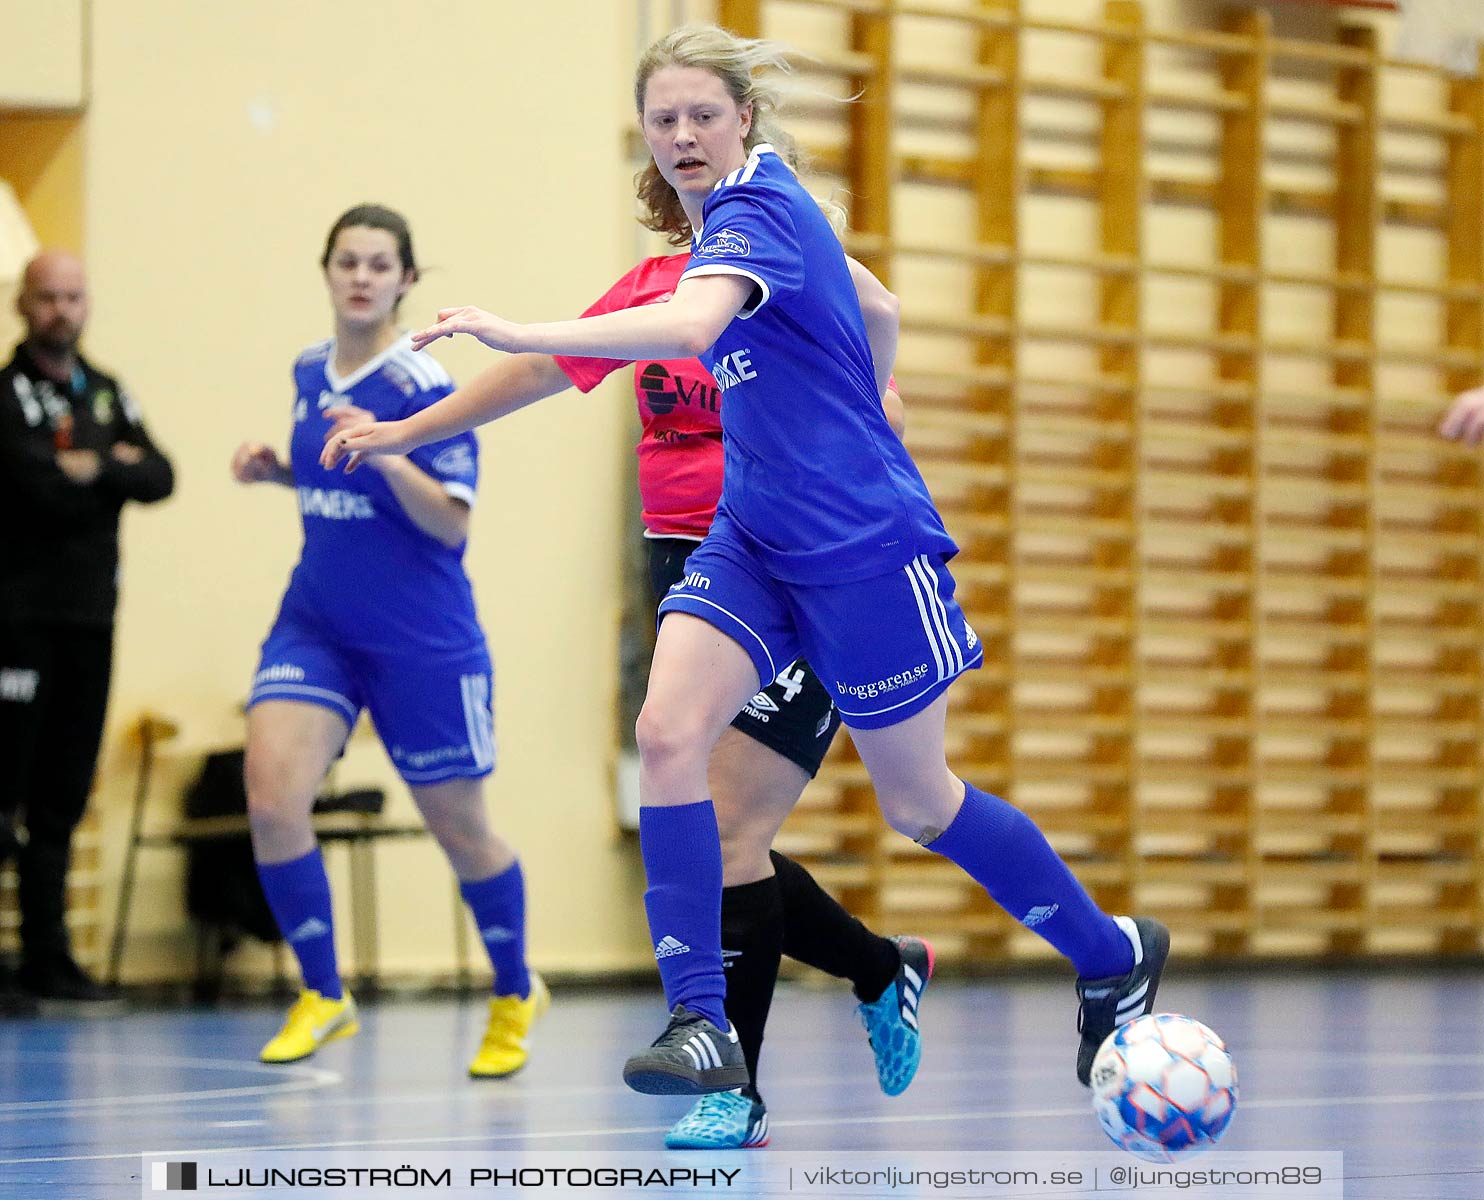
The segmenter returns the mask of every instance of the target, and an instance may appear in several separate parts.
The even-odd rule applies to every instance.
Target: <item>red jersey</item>
[[[643,432],[636,448],[643,523],[649,536],[703,539],[713,520],[723,484],[721,392],[711,375],[697,359],[678,360],[643,360],[635,363],[634,383]],[[581,315],[590,316],[668,301],[691,258],[688,252],[644,258]],[[629,360],[555,356],[556,363],[579,390],[587,394],[612,372],[630,365]]]
[[[644,523],[649,536],[704,538],[713,520],[722,485],[723,467],[720,390],[699,360],[636,361],[633,381],[643,429],[638,446],[638,479]],[[648,257],[627,273],[582,314],[589,316],[668,301],[689,260],[689,253]],[[615,370],[629,365],[627,360],[556,356],[555,361],[578,389],[587,393]]]

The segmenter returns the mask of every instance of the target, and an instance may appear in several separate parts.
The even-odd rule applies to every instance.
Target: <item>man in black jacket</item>
[[[79,355],[77,347],[89,310],[83,264],[71,254],[47,250],[27,265],[17,305],[28,333],[0,374],[0,858],[8,852],[17,857],[23,957],[18,982],[34,997],[93,1001],[104,993],[73,959],[66,927],[66,881],[72,832],[81,818],[93,780],[108,696],[117,590],[119,513],[125,501],[155,502],[173,491],[172,466],[152,442],[123,387]]]

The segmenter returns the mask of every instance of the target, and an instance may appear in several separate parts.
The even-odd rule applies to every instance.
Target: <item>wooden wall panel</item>
[[[1152,29],[1137,0],[1108,0],[1101,21],[1048,20],[1017,0],[731,0],[725,12],[749,32],[790,40],[799,10],[842,13],[838,45],[800,44],[799,72],[846,78],[861,98],[817,149],[820,165],[848,180],[858,225],[850,245],[888,279],[904,303],[899,377],[908,407],[908,442],[964,552],[955,564],[962,600],[987,648],[987,666],[956,686],[947,730],[951,763],[1032,813],[1105,907],[1160,913],[1188,952],[1214,956],[1478,952],[1481,938],[1484,667],[1484,482],[1477,454],[1437,440],[1432,429],[1451,392],[1484,380],[1484,86],[1388,59],[1371,28],[1342,28],[1333,43],[1276,37],[1265,9],[1237,10],[1222,29]],[[853,907],[883,928],[932,935],[948,957],[1045,956],[1046,950],[949,865],[884,829],[862,768],[843,738],[781,839]]]

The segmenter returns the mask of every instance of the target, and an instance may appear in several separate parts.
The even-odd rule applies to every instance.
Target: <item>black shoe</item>
[[[0,1019],[25,1018],[39,1015],[39,1007],[35,999],[25,993],[12,989],[0,989]]]
[[[39,1014],[39,1008],[35,1000],[20,989],[16,977],[16,973],[8,962],[0,962],[0,1019],[31,1017]]]
[[[649,1048],[629,1058],[623,1069],[624,1082],[636,1092],[658,1095],[697,1095],[743,1087],[751,1080],[735,1029],[729,1028],[725,1033],[704,1016],[691,1012],[683,1005],[677,1005],[672,1012],[667,1028]]]
[[[1118,1027],[1140,1016],[1152,1012],[1156,992],[1169,951],[1170,937],[1168,928],[1153,918],[1116,917],[1116,921],[1135,946],[1135,962],[1130,971],[1123,975],[1098,979],[1077,979],[1076,987],[1079,998],[1078,1028],[1081,1036],[1076,1068],[1078,1080],[1089,1087],[1091,1067],[1101,1045]]]
[[[91,978],[70,955],[64,953],[48,956],[38,960],[27,960],[20,969],[18,976],[21,987],[33,997],[40,1000],[54,1000],[87,1003],[101,1003],[116,1000],[114,993]]]

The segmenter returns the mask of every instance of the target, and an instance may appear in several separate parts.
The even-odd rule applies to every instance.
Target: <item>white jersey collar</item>
[[[329,343],[329,352],[325,361],[325,375],[331,391],[338,393],[344,393],[376,371],[392,356],[402,350],[411,350],[411,333],[405,333],[384,350],[375,355],[355,371],[346,377],[340,377],[334,367],[336,348],[336,341],[333,337]]]

